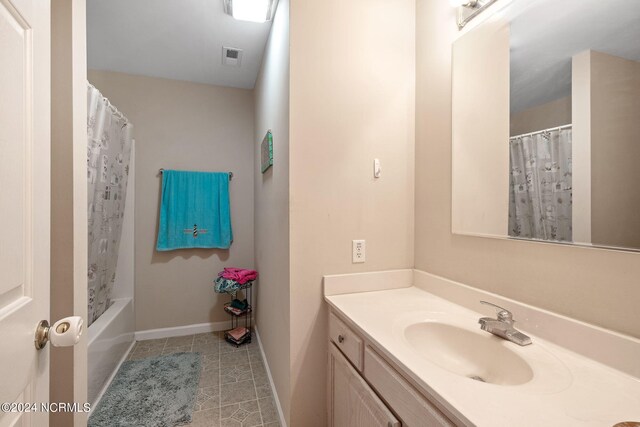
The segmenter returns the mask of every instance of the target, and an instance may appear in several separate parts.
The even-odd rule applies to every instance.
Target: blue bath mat
[[[88,427],[140,426],[157,427],[171,427],[190,423],[201,371],[200,353],[175,353],[161,356],[124,362],[96,408],[88,419]]]

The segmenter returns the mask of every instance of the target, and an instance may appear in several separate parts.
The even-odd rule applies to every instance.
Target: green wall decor
[[[273,139],[272,135],[271,130],[268,130],[261,144],[261,172],[264,173],[273,165]]]

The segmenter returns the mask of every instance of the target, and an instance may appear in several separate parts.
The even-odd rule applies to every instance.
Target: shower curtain
[[[509,214],[509,235],[515,237],[555,241],[572,242],[572,131],[570,127],[539,132],[510,138],[510,191]]]
[[[89,325],[109,308],[115,278],[115,274],[125,206],[133,126],[96,88],[88,84],[88,149],[87,158],[88,198],[88,321]]]

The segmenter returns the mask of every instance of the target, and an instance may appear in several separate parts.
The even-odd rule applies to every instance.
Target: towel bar
[[[233,172],[229,172],[228,174],[229,176],[229,180],[232,180],[233,176]],[[159,169],[159,174],[161,175],[163,173],[164,169],[162,168]]]

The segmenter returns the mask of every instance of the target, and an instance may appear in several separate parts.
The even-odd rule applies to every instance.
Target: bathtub
[[[105,313],[92,323],[88,330],[88,400],[94,407],[134,343],[134,307],[132,298],[122,298],[114,300],[109,308]]]

